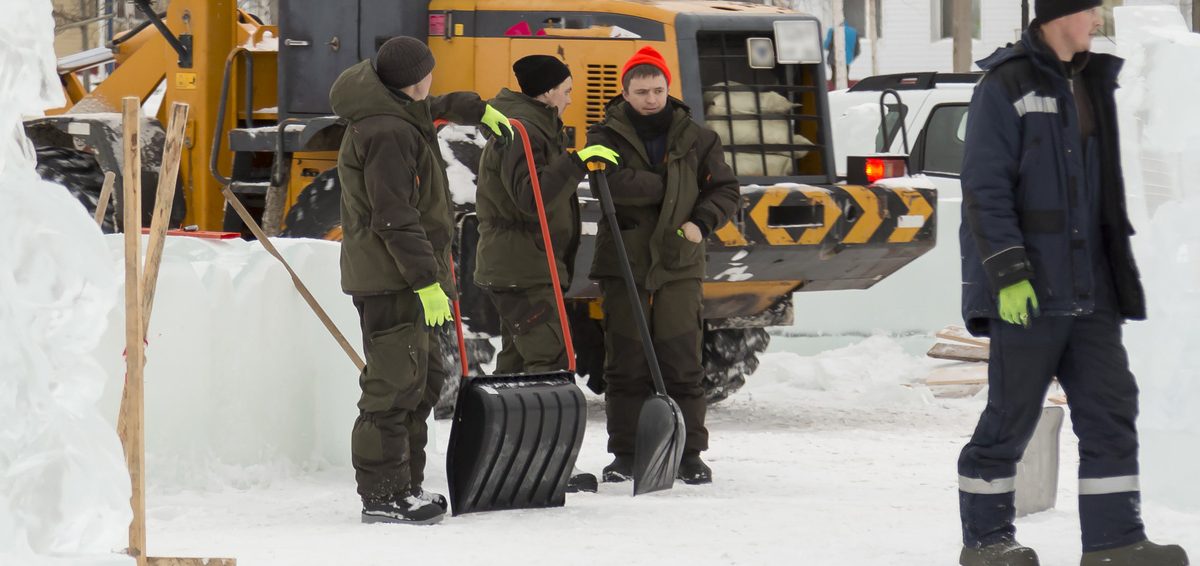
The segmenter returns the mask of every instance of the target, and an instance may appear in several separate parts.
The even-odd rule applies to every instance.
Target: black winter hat
[[[432,53],[425,43],[413,37],[401,36],[391,38],[380,47],[373,62],[374,67],[380,79],[387,86],[398,90],[418,83],[434,69],[435,61]]]
[[[530,55],[520,59],[513,64],[513,70],[522,91],[527,96],[536,97],[553,89],[571,76],[570,70],[562,61],[555,57],[546,55]]]
[[[1035,0],[1035,14],[1038,20],[1042,22],[1048,22],[1058,18],[1094,8],[1102,5],[1102,0]]]

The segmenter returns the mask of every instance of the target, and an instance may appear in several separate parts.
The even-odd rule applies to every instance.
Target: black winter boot
[[[1021,545],[1016,540],[1007,540],[979,548],[964,547],[960,555],[960,566],[1039,566],[1039,561],[1036,553],[1030,548]]]
[[[445,496],[439,493],[426,491],[420,487],[416,487],[411,491],[417,494],[418,497],[424,501],[430,502],[439,507],[444,511],[448,510],[448,502]]]
[[[602,472],[602,478],[605,483],[619,483],[632,480],[633,474],[633,456],[628,454],[616,454],[612,463],[605,467]]]
[[[584,472],[578,468],[573,468],[572,474],[568,481],[566,492],[571,493],[586,492],[595,494],[598,490],[598,481],[594,474]]]
[[[711,470],[702,460],[698,452],[694,453],[684,453],[681,461],[677,477],[685,483],[691,485],[708,484],[712,482],[712,475]]]
[[[1161,545],[1148,541],[1143,541],[1135,544],[1108,550],[1083,553],[1080,566],[1187,566],[1189,562],[1186,552],[1179,545]]]
[[[361,519],[363,523],[386,523],[427,525],[441,522],[446,510],[433,502],[422,498],[420,489],[415,489],[384,500],[364,499]]]

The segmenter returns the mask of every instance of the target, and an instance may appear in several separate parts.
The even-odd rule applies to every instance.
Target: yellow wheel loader
[[[25,125],[38,150],[42,175],[66,184],[84,203],[94,206],[103,170],[119,172],[120,98],[131,95],[158,104],[159,122],[172,101],[191,104],[173,223],[202,230],[245,232],[237,216],[227,210],[219,188],[228,186],[274,235],[336,239],[340,237],[339,185],[334,165],[344,125],[330,110],[328,90],[341,71],[373,54],[384,41],[399,34],[425,38],[436,56],[433,93],[472,89],[488,99],[504,87],[517,88],[511,62],[530,54],[555,54],[569,65],[575,78],[575,99],[563,118],[576,147],[582,146],[587,127],[602,119],[605,104],[620,93],[619,68],[632,53],[649,44],[664,54],[672,69],[670,94],[688,103],[695,118],[720,134],[730,163],[743,185],[741,211],[707,241],[708,273],[704,286],[706,387],[711,401],[720,401],[741,386],[769,341],[766,327],[792,324],[791,293],[869,288],[935,246],[935,190],[836,184],[819,21],[810,16],[754,3],[700,0],[290,0],[280,3],[277,25],[266,25],[228,0],[170,0],[165,13],[154,13],[148,0],[133,0],[147,20],[106,47],[60,59],[60,71],[69,104]],[[473,176],[483,142],[476,132],[448,125],[441,137],[448,157],[460,228],[458,252],[466,321],[475,336],[498,334],[498,317],[471,281],[477,235],[473,206]],[[593,389],[603,388],[603,352],[597,287],[581,276],[568,292],[580,374],[590,376]],[[593,237],[601,211],[586,186],[580,186],[585,239]],[[113,69],[95,89],[87,93],[77,74],[101,67]],[[143,176],[156,177],[155,143],[146,143]],[[472,364],[492,355],[486,340],[473,340]],[[583,242],[575,273],[587,273],[592,246]],[[105,225],[111,231],[125,226],[118,204]],[[162,134],[160,124],[151,122],[146,140]]]

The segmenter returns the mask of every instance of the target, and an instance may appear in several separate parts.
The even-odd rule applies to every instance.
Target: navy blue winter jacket
[[[1094,109],[1096,133],[1091,144],[1083,141],[1068,69],[1040,39],[1036,21],[1019,43],[1002,48],[977,64],[987,72],[976,88],[969,109],[962,177],[963,221],[960,231],[963,278],[963,317],[974,334],[987,334],[988,318],[998,318],[996,303],[999,289],[1026,279],[1032,282],[1043,316],[1079,316],[1105,307],[1128,319],[1145,318],[1145,300],[1128,238],[1133,232],[1127,214],[1120,160],[1114,91],[1122,60],[1106,54],[1080,54],[1072,67],[1084,66],[1080,74]],[[1102,290],[1112,305],[1097,305],[1096,294]],[[1111,271],[1109,281],[1096,281]]]

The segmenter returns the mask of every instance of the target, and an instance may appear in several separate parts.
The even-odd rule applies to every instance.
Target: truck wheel
[[[771,337],[764,328],[748,328],[746,329],[705,329],[703,344],[703,365],[705,374],[702,382],[708,403],[713,404],[722,401],[740,389],[745,383],[745,378],[756,370],[759,364],[759,355],[767,349]]]
[[[94,155],[88,152],[60,146],[45,146],[36,148],[36,170],[41,179],[62,185],[83,205],[90,215],[94,215],[103,185],[104,174]],[[148,226],[153,213],[158,176],[157,172],[142,170],[142,196],[143,226]],[[114,233],[122,215],[120,187],[116,186],[111,196],[101,228],[104,233]],[[175,227],[182,222],[186,209],[182,191],[177,188],[168,226]]]
[[[62,185],[78,200],[82,203],[89,213],[94,215],[103,183],[103,171],[94,156],[86,152],[62,147],[37,147],[36,152],[36,172],[44,180]],[[119,207],[114,197],[108,204],[107,211],[101,227],[104,233],[113,233]]]
[[[319,174],[299,193],[296,203],[287,213],[281,235],[285,237],[309,238],[341,241],[342,234],[340,200],[341,196],[341,187],[336,168],[331,168]]]

